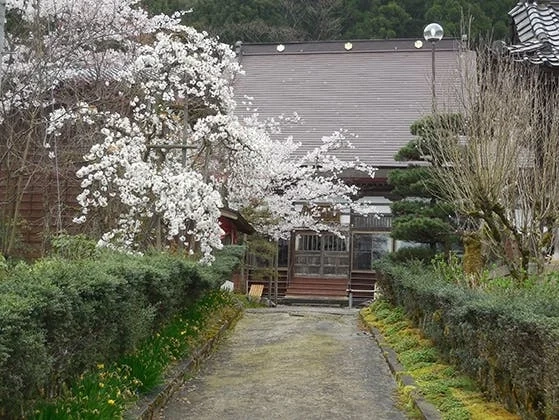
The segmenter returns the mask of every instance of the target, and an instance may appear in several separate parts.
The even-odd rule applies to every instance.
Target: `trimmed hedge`
[[[559,301],[555,292],[550,294],[534,292],[506,290],[492,293],[469,289],[445,282],[420,264],[396,265],[387,261],[375,265],[378,275],[378,281],[384,295],[391,303],[403,307],[411,318],[437,346],[443,356],[477,380],[482,387],[492,398],[500,401],[526,419],[559,419]]]
[[[228,271],[221,267],[218,276],[209,269],[201,270],[199,265],[183,258],[168,255],[134,256],[102,252],[96,260],[65,261],[60,259],[42,260],[31,266],[23,264],[13,269],[8,279],[0,281],[0,417],[21,417],[37,398],[50,398],[58,395],[68,382],[96,364],[109,362],[131,351],[161,325],[215,285],[218,279],[223,282],[222,272]],[[231,271],[235,263],[232,259],[228,265]]]

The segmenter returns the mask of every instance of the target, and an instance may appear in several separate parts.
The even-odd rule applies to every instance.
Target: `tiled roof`
[[[294,139],[303,142],[302,151],[308,151],[320,145],[322,137],[342,128],[356,134],[359,138],[351,140],[356,148],[338,156],[351,161],[357,156],[364,162],[380,167],[402,166],[402,162],[395,162],[393,158],[396,152],[412,138],[409,128],[415,120],[430,113],[432,106],[431,83],[431,63],[432,53],[430,44],[416,45],[416,40],[382,40],[384,41],[320,42],[273,44],[244,44],[241,50],[240,61],[246,73],[235,81],[235,93],[237,101],[241,105],[244,95],[253,98],[252,103],[262,117],[276,117],[281,114],[290,115],[296,112],[301,118],[301,123],[286,128],[281,135],[293,135]],[[472,57],[471,53],[460,53],[456,40],[444,39],[436,45],[436,88],[438,109],[456,108],[456,92],[460,89],[459,76],[460,57]],[[248,113],[239,105],[239,114]]]
[[[535,64],[553,67],[559,67],[559,2],[553,2],[542,4],[535,2],[519,2],[509,13],[513,20],[516,38],[511,45],[506,47],[515,59],[519,61],[526,61]]]

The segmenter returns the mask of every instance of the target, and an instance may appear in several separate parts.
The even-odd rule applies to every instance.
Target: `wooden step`
[[[352,305],[358,305],[365,302],[369,301],[375,297],[374,291],[376,287],[376,273],[372,272],[351,272],[351,280],[349,289],[352,291]]]
[[[293,305],[300,305],[323,306],[340,306],[347,307],[349,301],[347,297],[337,297],[315,296],[285,296],[281,301],[282,304]]]
[[[295,277],[289,285],[286,292],[286,298],[323,298],[338,299],[342,300],[347,298],[347,279],[343,278],[325,278],[303,277]]]

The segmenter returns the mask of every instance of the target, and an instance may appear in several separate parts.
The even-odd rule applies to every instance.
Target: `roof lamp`
[[[428,25],[427,25],[424,30],[424,39],[429,42],[435,43],[439,41],[443,38],[444,32],[442,26],[436,23],[432,23]]]

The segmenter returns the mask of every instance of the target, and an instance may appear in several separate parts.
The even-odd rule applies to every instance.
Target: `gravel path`
[[[308,307],[280,307],[275,309],[248,310],[210,359],[206,361],[196,377],[186,382],[161,412],[160,419],[234,420],[287,419],[357,419],[395,420],[407,418],[395,406],[395,382],[378,347],[368,334],[359,329],[357,310]]]

